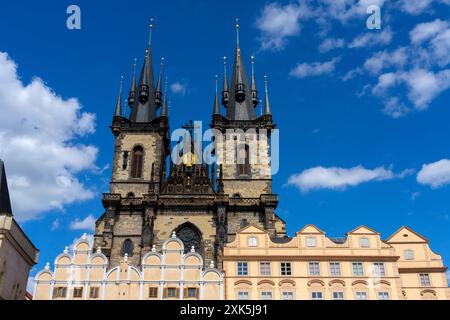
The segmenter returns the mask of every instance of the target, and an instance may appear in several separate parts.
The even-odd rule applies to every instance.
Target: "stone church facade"
[[[233,69],[230,82],[225,68],[221,97],[222,104],[227,110],[226,115],[221,114],[219,103],[219,94],[216,89],[211,128],[224,134],[225,140],[216,142],[221,154],[216,154],[219,164],[207,164],[196,161],[186,161],[186,153],[175,164],[171,160],[170,122],[167,90],[164,90],[162,64],[156,82],[153,71],[152,45],[149,40],[144,63],[138,78],[136,72],[136,66],[127,101],[131,112],[125,115],[122,103],[122,84],[111,127],[114,138],[114,151],[110,192],[103,195],[104,214],[96,222],[94,247],[101,247],[111,267],[118,266],[126,253],[131,264],[139,265],[144,255],[150,251],[153,245],[160,246],[175,232],[188,251],[192,246],[204,256],[204,263],[220,265],[223,246],[234,238],[235,234],[245,225],[254,224],[268,231],[272,237],[285,237],[285,224],[275,213],[278,201],[277,195],[273,194],[270,170],[268,138],[257,142],[258,148],[255,152],[263,161],[253,164],[249,163],[250,151],[246,141],[238,141],[244,146],[241,151],[227,150],[229,139],[243,139],[227,132],[231,129],[258,132],[268,132],[266,136],[275,128],[266,91],[264,113],[257,117],[255,109],[259,101],[252,60],[252,74],[249,82],[238,41],[236,45]],[[242,154],[243,161],[219,163],[219,159],[239,157],[238,153]],[[191,124],[186,127],[193,133]]]

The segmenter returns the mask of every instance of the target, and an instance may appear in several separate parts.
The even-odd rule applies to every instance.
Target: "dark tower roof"
[[[169,116],[168,103],[167,98],[168,100],[168,77],[165,77],[165,82],[164,95],[163,104],[161,112],[161,117],[167,117]]]
[[[122,113],[122,91],[123,81],[123,77],[121,77],[120,86],[119,91],[118,98],[115,110],[115,112],[114,116],[119,117],[121,117]]]
[[[143,103],[137,98],[134,107],[133,105],[132,111],[130,116],[130,120],[134,122],[150,122],[156,118],[156,112],[157,106],[155,100],[155,89],[153,68],[152,59],[152,38],[153,20],[151,20],[150,29],[150,33],[148,47],[146,53],[144,63],[141,72],[139,83],[139,89],[143,85],[148,87],[148,99]]]
[[[269,99],[268,87],[268,83],[267,74],[265,77],[265,107],[264,114],[271,114],[270,104]]]
[[[9,193],[6,176],[4,165],[4,163],[0,158],[0,214],[3,214],[12,215],[12,212],[10,198]]]
[[[232,78],[231,79],[229,100],[227,108],[227,117],[231,120],[252,120],[256,119],[256,114],[252,100],[251,90],[242,57],[241,50],[239,44],[239,25],[237,22],[236,26],[237,32],[237,42],[234,62]],[[236,88],[239,84],[243,85],[245,94],[243,101],[237,101],[240,99],[236,99]]]

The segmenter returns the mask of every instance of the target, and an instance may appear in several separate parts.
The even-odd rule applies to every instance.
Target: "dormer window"
[[[307,237],[306,239],[306,243],[307,247],[316,247],[317,245],[316,237]]]
[[[247,240],[248,247],[257,247],[258,243],[257,238],[252,236],[253,237],[249,237]]]
[[[370,244],[369,239],[365,238],[360,238],[359,243],[361,248],[369,248],[370,246]]]

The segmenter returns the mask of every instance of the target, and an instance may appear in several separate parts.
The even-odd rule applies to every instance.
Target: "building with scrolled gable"
[[[108,259],[102,252],[100,248],[93,251],[85,235],[76,242],[71,253],[68,247],[55,259],[54,270],[50,270],[49,264],[35,276],[35,290],[33,296],[35,300],[176,300],[223,300],[224,284],[223,273],[211,264],[208,268],[204,268],[203,258],[192,247],[188,253],[184,253],[184,246],[181,240],[174,235],[163,243],[162,252],[158,252],[155,247],[143,257],[139,267],[132,265],[126,254],[119,265],[110,269],[108,265]]]
[[[369,228],[362,226],[346,234],[344,238],[328,238],[324,232],[311,224],[301,230],[293,237],[273,238],[264,230],[256,226],[249,226],[241,230],[233,241],[225,246],[223,258],[223,269],[226,276],[226,298],[232,300],[255,300],[266,299],[289,300],[413,300],[434,299],[445,300],[450,299],[450,292],[446,278],[446,268],[443,264],[442,258],[431,250],[428,240],[408,227],[402,227],[386,240],[382,240],[379,233]]]

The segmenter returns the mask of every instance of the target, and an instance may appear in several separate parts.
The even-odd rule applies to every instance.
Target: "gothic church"
[[[267,140],[258,142],[261,147],[259,152],[265,155],[266,163],[250,164],[248,148],[241,150],[246,161],[242,164],[220,163],[216,165],[201,164],[191,161],[182,161],[175,163],[171,162],[170,119],[167,98],[167,84],[163,84],[162,62],[155,82],[152,58],[152,25],[150,25],[150,38],[144,62],[138,79],[135,66],[128,98],[129,114],[124,114],[125,108],[122,104],[122,85],[120,90],[111,127],[114,138],[114,153],[109,193],[104,194],[102,200],[105,211],[96,223],[94,247],[99,247],[109,260],[110,268],[117,266],[126,254],[131,264],[139,266],[143,256],[155,246],[160,247],[174,233],[183,242],[186,252],[193,248],[202,255],[205,265],[215,264],[221,270],[223,246],[233,240],[237,232],[250,223],[267,231],[273,239],[286,237],[285,224],[275,213],[279,198],[272,190],[272,180],[268,158],[270,146]],[[264,111],[259,117],[254,110],[259,101],[252,59],[252,67],[250,81],[245,68],[239,42],[239,26],[237,23],[237,39],[232,74],[229,80],[225,61],[221,102],[227,113],[222,115],[217,89],[214,100],[211,127],[225,134],[228,129],[254,130],[271,132],[275,127],[272,117],[266,83]],[[226,148],[218,148],[222,153],[227,153]]]

